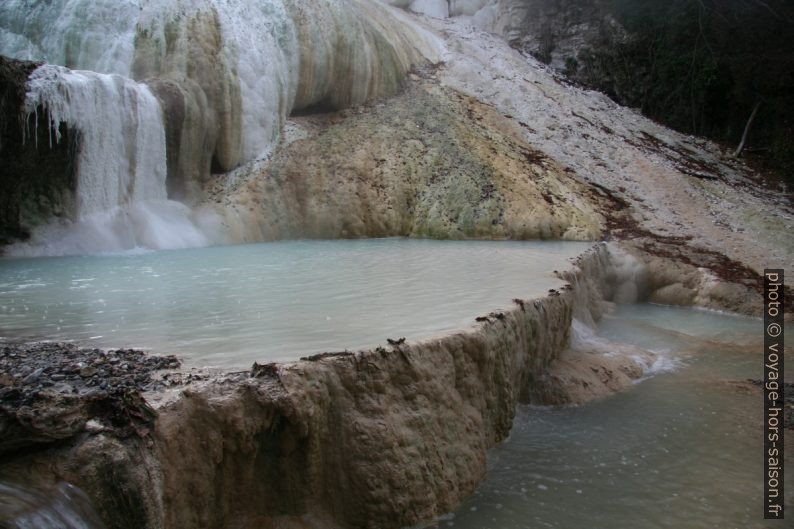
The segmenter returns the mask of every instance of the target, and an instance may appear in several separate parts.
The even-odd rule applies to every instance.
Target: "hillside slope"
[[[593,239],[608,237],[625,241],[624,246],[655,266],[647,295],[663,289],[659,300],[757,312],[761,297],[747,293],[759,289],[758,274],[764,268],[794,269],[793,212],[785,195],[758,184],[752,170],[707,140],[679,134],[611,101],[605,95],[573,86],[540,62],[511,48],[503,38],[472,27],[468,18],[439,19],[409,14],[415,24],[437,36],[443,44],[442,63],[413,72],[401,95],[340,113],[291,117],[284,140],[268,164],[213,180],[207,205],[222,216],[228,240],[235,242],[300,237],[425,236],[443,238],[546,238]],[[721,280],[744,285],[729,292],[713,286]]]

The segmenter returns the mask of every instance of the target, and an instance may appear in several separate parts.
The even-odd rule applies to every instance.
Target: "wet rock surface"
[[[142,392],[161,389],[178,382],[156,376],[156,372],[180,367],[180,361],[174,356],[153,356],[138,350],[124,349],[105,351],[98,349],[85,349],[69,343],[41,342],[32,344],[12,343],[0,344],[0,439],[0,455],[25,447],[32,443],[46,443],[70,438],[84,431],[94,433],[106,431],[120,437],[127,437],[131,435],[146,436],[156,414],[143,397]]]
[[[569,285],[556,285],[544,298],[514,300],[511,308],[481,316],[469,329],[417,343],[403,341],[398,333],[391,336],[387,346],[367,351],[325,353],[288,364],[255,364],[251,370],[213,374],[180,370],[158,373],[159,369],[171,367],[172,357],[150,357],[138,351],[93,351],[66,344],[0,345],[0,376],[3,384],[0,405],[0,476],[18,476],[45,487],[63,479],[83,489],[108,527],[399,527],[431,520],[440,513],[452,511],[475,490],[487,471],[486,452],[509,435],[517,403],[580,403],[628,388],[643,371],[636,365],[614,359],[598,363],[605,355],[569,347],[572,318],[598,320],[627,278],[614,252],[601,244],[576,259],[574,269],[557,274]],[[116,394],[79,398],[80,392],[96,391],[94,380],[127,380]],[[143,399],[144,391],[174,385],[177,390],[145,393],[157,411],[156,417]],[[61,394],[51,389],[62,383],[73,384],[77,392]],[[102,378],[91,370],[94,361],[104,359],[99,365],[107,371]],[[20,450],[28,442],[40,443],[41,450]]]
[[[27,238],[32,229],[51,217],[70,218],[73,208],[75,181],[74,155],[79,146],[79,135],[64,123],[53,126],[45,109],[40,107],[31,115],[25,109],[28,76],[41,64],[35,62],[14,60],[0,55],[0,123],[0,218],[0,245]]]

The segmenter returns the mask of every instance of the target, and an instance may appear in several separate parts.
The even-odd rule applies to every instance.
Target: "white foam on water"
[[[76,221],[55,221],[35,229],[29,241],[10,245],[5,248],[6,254],[14,256],[55,256],[104,253],[113,254],[139,253],[159,249],[174,249],[204,246],[222,241],[214,238],[201,228],[190,209],[179,202],[164,200],[139,202],[86,216]]]
[[[638,364],[643,366],[643,376],[633,382],[636,384],[640,383],[650,378],[658,375],[675,371],[685,366],[685,362],[681,358],[675,357],[669,351],[664,353],[660,353],[649,362],[645,357],[638,355],[633,357]]]
[[[639,383],[659,374],[670,372],[681,368],[684,364],[681,358],[669,348],[655,348],[649,349],[633,344],[628,340],[610,338],[599,334],[599,330],[575,318],[573,318],[571,328],[570,347],[574,350],[592,354],[598,354],[607,357],[621,357],[631,359],[642,371],[643,375],[634,382]],[[642,333],[642,328],[637,330]]]
[[[571,325],[570,344],[572,348],[577,350],[596,349],[605,353],[609,353],[615,344],[597,335],[595,329],[589,325],[575,318],[574,318]]]

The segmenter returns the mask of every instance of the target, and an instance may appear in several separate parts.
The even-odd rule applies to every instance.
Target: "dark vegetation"
[[[790,183],[794,183],[794,0],[675,0],[664,2],[656,0],[589,0],[590,15],[601,18],[587,21],[598,26],[587,47],[575,57],[565,57],[566,73],[576,81],[604,92],[621,104],[640,109],[645,115],[685,133],[706,136],[737,150],[747,129],[747,141],[740,154],[758,163],[758,169],[775,172]],[[545,47],[549,57],[554,44]],[[564,13],[555,4],[556,13]],[[568,12],[582,6],[568,7]]]

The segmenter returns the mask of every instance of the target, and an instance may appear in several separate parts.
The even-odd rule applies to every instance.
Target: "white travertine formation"
[[[257,366],[250,372],[216,374],[175,390],[146,395],[158,413],[146,443],[134,435],[121,440],[110,433],[78,437],[73,446],[63,441],[54,448],[33,453],[34,464],[23,458],[12,459],[3,467],[8,473],[24,467],[39,483],[65,479],[86,491],[98,510],[114,521],[137,527],[317,527],[406,527],[455,509],[486,475],[486,452],[509,434],[517,403],[552,398],[562,402],[611,394],[641,374],[634,361],[590,353],[583,361],[596,368],[603,362],[616,372],[607,378],[580,371],[565,379],[547,377],[557,360],[570,361],[565,354],[576,310],[599,311],[611,257],[606,247],[600,246],[584,255],[567,275],[575,289],[514,303],[489,321],[421,342],[320,356],[294,363]],[[122,496],[135,498],[134,508],[115,508]],[[78,434],[86,418],[73,412],[72,424]],[[53,434],[45,420],[37,421],[38,434]],[[590,388],[585,395],[581,390],[583,380]],[[561,289],[562,279],[549,284]]]
[[[481,29],[495,33],[510,39],[518,36],[518,27],[521,23],[526,13],[526,3],[519,0],[384,0],[389,4],[420,14],[426,15],[433,18],[444,19],[452,17],[461,17],[469,19],[471,23]]]
[[[34,77],[27,111],[36,112],[38,104],[48,111],[57,131],[59,119],[81,133],[75,221],[103,212],[110,223],[128,222],[112,212],[116,208],[145,200],[166,200],[166,195],[192,204],[201,197],[201,184],[213,172],[225,172],[247,162],[267,156],[278,140],[284,121],[293,110],[318,105],[335,109],[361,104],[369,99],[394,93],[412,64],[437,59],[435,38],[416,28],[401,14],[377,2],[365,0],[57,0],[32,6],[23,0],[10,0],[0,5],[0,54],[67,67],[44,66]],[[210,238],[193,233],[176,246],[211,243]]]
[[[79,174],[77,204],[80,216],[83,217],[132,202],[150,200],[165,200],[165,163],[166,159],[164,126],[158,101],[147,87],[122,76],[70,70],[61,66],[45,65],[34,71],[30,78],[26,104],[28,113],[35,113],[39,107],[47,112],[55,141],[59,141],[58,124],[65,122],[80,130],[82,146],[77,155]]]
[[[0,53],[20,59],[38,60],[71,68],[120,75],[147,82],[174,81],[191,104],[206,108],[202,123],[208,130],[206,140],[214,140],[215,154],[221,169],[228,170],[267,151],[276,139],[285,116],[293,110],[324,101],[336,107],[360,104],[368,98],[392,92],[412,63],[436,55],[431,41],[377,2],[362,0],[245,0],[133,0],[109,1],[57,0],[31,8],[28,1],[11,0],[0,5]]]

